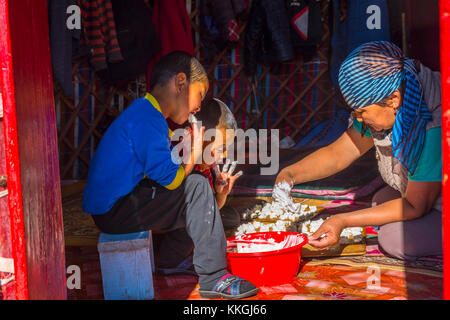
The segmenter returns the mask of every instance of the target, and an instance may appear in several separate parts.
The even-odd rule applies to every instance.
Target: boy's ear
[[[178,92],[181,92],[182,88],[187,84],[187,77],[185,73],[183,72],[179,72],[175,77],[175,82],[176,88]]]

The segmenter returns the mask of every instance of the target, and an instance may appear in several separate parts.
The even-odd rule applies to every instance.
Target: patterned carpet
[[[442,299],[442,273],[436,265],[423,262],[412,264],[405,264],[401,261],[386,257],[353,256],[349,257],[303,259],[298,274],[291,282],[277,286],[271,286],[261,287],[258,295],[248,299],[255,300],[320,300],[324,299],[357,300],[376,299],[380,300],[399,299]],[[67,247],[66,252],[67,265],[76,264],[82,268],[81,290],[68,290],[68,298],[73,300],[84,299],[103,299],[100,265],[97,252],[95,247]],[[201,299],[198,293],[197,277],[186,275],[179,275],[175,276],[154,276],[155,294],[155,300],[172,300],[183,299],[196,300]]]
[[[442,299],[442,257],[428,257],[415,262],[406,262],[385,256],[378,246],[376,228],[366,228],[366,239],[365,250],[357,255],[326,257],[315,257],[303,258],[297,277],[290,282],[279,286],[261,287],[258,295],[249,299],[256,300],[316,300],[329,299],[344,300],[377,299],[381,300],[396,299]],[[66,242],[70,243],[66,248],[66,261],[67,265],[75,264],[81,267],[82,276],[81,289],[68,290],[68,298],[73,300],[84,299],[103,299],[100,264],[97,250],[95,245],[98,231],[91,221],[82,216],[74,221],[70,222],[66,218],[75,212],[65,209],[66,232],[70,232],[80,223],[84,223],[76,233],[66,234]],[[201,299],[198,293],[197,277],[187,275],[167,276],[160,276],[154,275],[155,299],[159,300],[176,299],[189,299],[196,300]],[[317,204],[325,207],[328,214],[335,214],[340,212],[354,210],[367,206],[369,202],[359,201],[327,200]],[[242,207],[250,207],[256,199],[242,198],[234,198],[230,203]],[[65,198],[65,208],[69,208],[68,204],[79,206],[80,197],[72,193],[72,197]],[[83,243],[86,233],[89,245],[73,245],[79,243]]]
[[[100,233],[89,214],[83,212],[82,207],[83,190],[85,186],[84,180],[79,182],[68,183],[62,186],[63,217],[64,223],[65,242],[66,246],[96,246],[98,237]]]
[[[427,257],[415,262],[406,262],[385,256],[378,246],[376,228],[366,228],[366,250],[358,255],[344,256],[303,258],[297,275],[291,282],[276,286],[262,286],[258,295],[249,299],[258,300],[359,300],[376,299],[380,300],[399,299],[442,299],[442,257]],[[81,289],[67,290],[69,300],[84,300],[103,299],[103,294],[100,265],[96,244],[99,232],[88,215],[81,212],[81,184],[75,187],[70,186],[63,195],[66,248],[66,265],[78,265],[81,270]],[[201,299],[198,293],[197,277],[187,275],[169,276],[165,277],[154,275],[155,300],[176,299]],[[337,213],[367,206],[368,202],[343,201],[331,200],[320,204],[326,207],[327,213]],[[0,274],[1,286],[0,299],[14,299],[14,281],[11,274]],[[243,198],[236,198],[237,203],[248,207],[252,202]]]

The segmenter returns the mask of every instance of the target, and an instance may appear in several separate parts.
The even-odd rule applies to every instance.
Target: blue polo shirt
[[[145,98],[136,99],[111,125],[105,133],[90,163],[87,185],[85,189],[82,206],[84,211],[91,214],[103,214],[109,211],[118,199],[129,194],[145,176],[157,182],[168,189],[172,190],[178,187],[184,179],[185,173],[183,166],[172,161],[171,151],[172,147],[169,135],[169,128],[158,103],[152,95],[147,94]]]

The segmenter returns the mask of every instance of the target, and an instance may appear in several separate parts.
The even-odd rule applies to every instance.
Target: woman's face
[[[372,128],[377,131],[388,130],[393,128],[396,116],[396,110],[400,107],[401,103],[400,92],[397,90],[393,95],[392,99],[389,99],[387,106],[382,106],[375,104],[370,105],[359,109],[354,109],[355,116],[357,121],[363,122]]]
[[[395,115],[389,106],[381,106],[373,104],[366,107],[354,110],[356,117],[356,121],[363,122],[372,128],[377,131],[387,130],[392,128],[394,124],[395,120]]]

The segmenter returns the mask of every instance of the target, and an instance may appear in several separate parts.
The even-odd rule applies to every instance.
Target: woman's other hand
[[[339,216],[335,216],[330,218],[323,222],[323,223],[315,233],[309,237],[309,244],[315,248],[321,250],[325,250],[338,243],[340,238],[341,231],[344,229],[344,225],[342,221]]]

